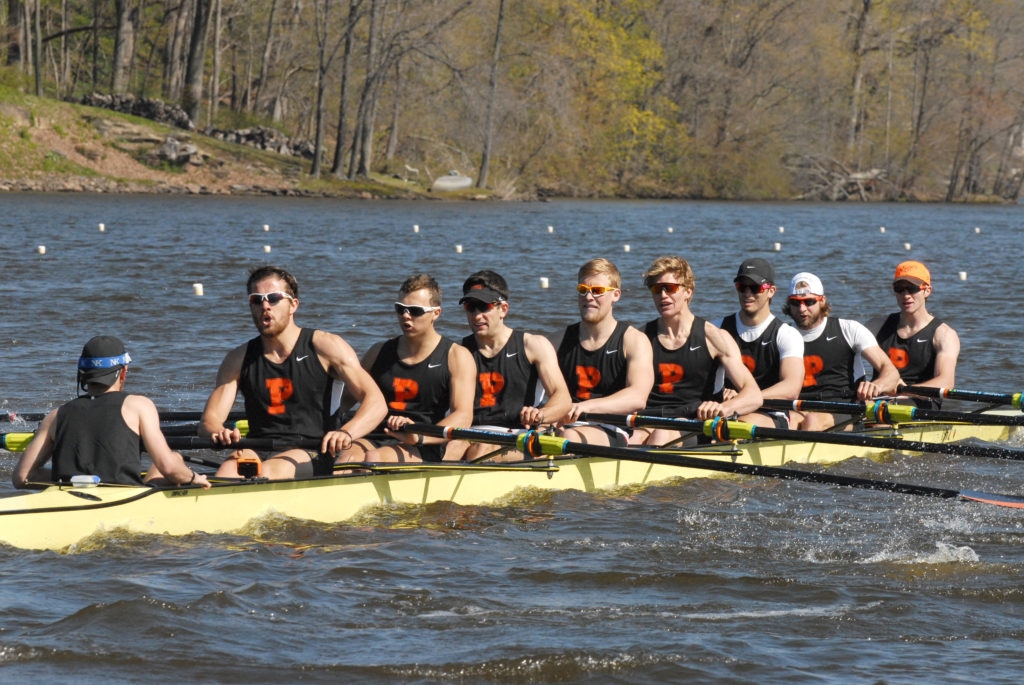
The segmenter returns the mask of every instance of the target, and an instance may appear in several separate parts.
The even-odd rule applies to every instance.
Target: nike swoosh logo
[[[307,358],[310,355],[304,355],[304,356],[296,358],[296,362],[300,362]]]
[[[766,346],[772,344],[772,341],[770,340],[768,341],[762,341],[761,344],[762,346]]]
[[[618,352],[618,349],[614,349],[616,350],[608,350],[606,351],[606,355],[610,355],[615,353]]]
[[[517,356],[518,352],[514,352],[508,353],[507,351],[506,356],[508,358],[509,358]]]
[[[436,368],[441,366],[441,363],[437,363],[433,364],[428,363],[428,368]]]
[[[688,348],[691,351],[695,351],[700,349],[704,346],[700,346],[692,347],[692,346]]]
[[[929,342],[927,340],[917,339],[916,338],[915,342],[920,343],[925,343]]]
[[[839,336],[834,336],[830,337],[826,337],[826,342],[831,341],[837,338]]]

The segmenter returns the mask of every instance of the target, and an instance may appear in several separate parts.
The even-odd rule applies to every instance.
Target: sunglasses
[[[400,316],[401,316],[407,313],[414,318],[418,318],[426,313],[436,311],[442,308],[439,306],[426,307],[417,305],[405,305],[399,302],[395,302],[394,307],[395,313]]]
[[[283,292],[277,291],[279,292],[261,293],[250,293],[248,297],[250,305],[262,305],[263,302],[268,302],[271,306],[275,306],[284,299],[295,301],[295,298]]]
[[[791,297],[787,299],[788,304],[794,307],[798,307],[802,305],[805,307],[809,308],[820,302],[822,298],[818,295],[813,297],[808,297],[804,298],[798,297]]]
[[[915,294],[924,289],[924,286],[906,283],[893,284],[893,291],[897,294]]]
[[[648,288],[653,295],[658,295],[666,293],[673,295],[683,288],[683,284],[677,283],[655,283],[648,286]]]
[[[585,297],[589,292],[593,297],[598,298],[602,296],[607,292],[615,290],[616,288],[612,286],[589,285],[583,284],[578,284],[576,289],[577,289],[578,294]]]
[[[739,281],[735,281],[734,283],[736,290],[740,293],[749,292],[755,295],[765,292],[772,287],[771,283],[758,284],[750,283],[746,283]]]
[[[483,302],[473,299],[467,299],[462,302],[462,305],[465,312],[478,313],[490,311],[495,307],[496,303],[494,302]]]

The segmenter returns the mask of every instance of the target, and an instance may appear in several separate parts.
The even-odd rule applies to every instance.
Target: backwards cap
[[[114,383],[120,370],[129,364],[132,358],[126,351],[121,340],[113,336],[95,336],[85,344],[78,362],[78,383],[83,391],[87,391],[90,383],[100,384],[108,387]]]

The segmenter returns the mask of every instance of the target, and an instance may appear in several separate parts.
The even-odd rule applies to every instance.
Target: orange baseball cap
[[[894,277],[894,281],[904,280],[921,285],[930,285],[930,272],[922,263],[915,261],[906,261],[899,264],[896,269]]]

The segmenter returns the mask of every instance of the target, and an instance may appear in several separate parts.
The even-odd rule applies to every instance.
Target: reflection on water
[[[378,506],[343,524],[319,524],[270,515],[231,535],[145,536],[113,531],[81,543],[69,554],[0,549],[2,664],[8,680],[74,675],[81,682],[194,680],[443,681],[529,682],[814,680],[844,682],[854,673],[885,681],[976,679],[979,663],[992,681],[1017,671],[1021,618],[1024,518],[1006,509],[799,483],[732,478],[681,481],[599,494],[524,491],[494,506]],[[959,330],[963,346],[958,381],[965,388],[1013,392],[1020,376],[1012,280],[1019,270],[1019,208],[650,202],[423,203],[237,198],[3,196],[0,221],[8,300],[0,331],[4,378],[0,406],[19,411],[47,410],[74,395],[74,364],[83,341],[100,332],[123,336],[134,358],[129,389],[151,395],[161,408],[200,409],[226,350],[254,335],[243,294],[248,268],[269,261],[295,271],[301,284],[299,323],[339,332],[360,352],[397,332],[390,304],[400,281],[417,270],[433,272],[446,292],[442,331],[456,338],[467,332],[454,298],[466,274],[485,267],[502,272],[513,287],[511,323],[553,334],[575,317],[574,270],[589,257],[609,256],[625,275],[618,317],[638,325],[655,316],[639,276],[653,257],[677,252],[691,261],[697,276],[694,310],[711,318],[736,308],[732,279],[740,260],[756,254],[771,259],[782,283],[799,270],[821,275],[836,314],[860,319],[895,310],[889,284],[896,262],[920,258],[931,268],[936,289],[929,307]],[[1024,466],[1011,462],[899,456],[884,464],[864,461],[832,467],[839,472],[948,487],[980,487],[1008,493],[1024,491]],[[0,477],[7,483],[15,458],[0,453]],[[203,283],[205,296],[192,295],[192,283]]]

